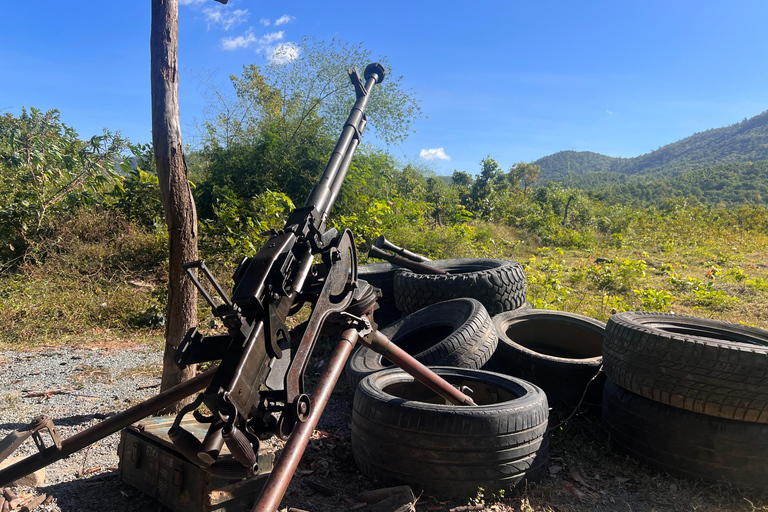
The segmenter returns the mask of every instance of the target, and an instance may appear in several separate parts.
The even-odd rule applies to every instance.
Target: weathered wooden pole
[[[197,235],[197,215],[187,175],[187,168],[184,156],[180,124],[178,94],[179,79],[178,66],[178,0],[152,0],[150,45],[151,67],[152,135],[157,172],[169,237],[169,261],[168,292],[165,333],[165,350],[160,391],[164,391],[195,375],[196,367],[192,365],[182,369],[174,363],[172,356],[188,329],[196,325],[197,303],[197,290],[189,278],[185,276],[182,268],[183,262],[198,260]],[[163,411],[167,413],[177,412],[190,398]]]

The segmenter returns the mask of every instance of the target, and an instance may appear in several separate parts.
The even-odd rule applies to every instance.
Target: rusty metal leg
[[[411,375],[417,380],[447,400],[456,405],[476,406],[475,402],[468,396],[451,385],[446,381],[392,342],[381,332],[376,331],[369,336],[361,339],[361,343],[390,360],[393,363]]]
[[[254,512],[275,512],[287,488],[317,424],[327,403],[331,393],[358,338],[358,333],[356,329],[347,329],[342,335],[342,339],[333,352],[327,367],[316,387],[309,416],[305,422],[297,423],[276,464],[253,511]]]
[[[215,367],[197,376],[107,419],[66,439],[61,442],[61,447],[51,446],[12,465],[0,470],[0,488],[5,486],[18,479],[42,468],[108,436],[137,421],[157,412],[194,393],[202,390],[209,384],[218,367]]]

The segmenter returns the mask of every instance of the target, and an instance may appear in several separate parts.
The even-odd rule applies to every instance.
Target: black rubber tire
[[[401,269],[396,272],[394,279],[394,293],[397,306],[403,312],[410,313],[432,304],[453,298],[464,297],[475,298],[483,304],[491,315],[519,308],[526,303],[526,280],[522,266],[518,263],[510,260],[470,258],[458,258],[431,261],[424,264],[449,272],[449,274],[418,274],[406,269]]]
[[[670,314],[635,312],[614,314],[607,323],[604,347],[604,369],[608,378],[628,390],[658,402],[695,412],[728,419],[768,424],[768,331],[722,321]]]
[[[614,449],[658,470],[680,477],[717,483],[726,482],[733,486],[751,488],[768,488],[768,425],[730,420],[691,412],[647,399],[624,389],[609,380],[605,385],[602,411],[603,423]]]
[[[393,281],[396,270],[400,268],[387,262],[380,262],[378,263],[371,263],[363,265],[359,265],[357,272],[358,279],[366,280],[370,284],[378,288],[382,291],[382,296],[378,302],[380,305],[394,303],[394,294]]]
[[[424,308],[393,323],[381,330],[390,340],[425,365],[448,366],[479,369],[490,359],[498,344],[498,337],[491,318],[481,303],[474,299],[462,298],[443,302]],[[346,373],[349,383],[355,386],[367,375],[391,367],[391,363],[369,348],[360,345],[354,349],[347,362]]]
[[[570,413],[579,403],[584,395],[583,404],[594,408],[601,403],[605,376],[598,372],[602,364],[602,347],[605,330],[605,324],[597,320],[581,315],[558,311],[523,308],[494,316],[493,320],[499,339],[498,347],[490,360],[483,368],[524,379],[542,388],[546,393],[550,407],[559,414]]]
[[[375,478],[385,485],[407,484],[432,494],[450,496],[475,496],[480,486],[488,493],[501,489],[508,490],[517,485],[537,481],[546,474],[548,467],[548,408],[545,395],[539,388],[522,380],[485,371],[442,367],[432,367],[434,371],[454,385],[467,385],[473,389],[472,397],[479,403],[477,407],[449,405],[403,371],[396,368],[372,374],[361,381],[354,399],[352,423],[352,452],[358,468],[369,478]]]

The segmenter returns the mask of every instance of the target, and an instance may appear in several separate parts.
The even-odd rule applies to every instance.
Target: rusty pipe
[[[16,463],[0,470],[0,489],[18,479],[40,469],[106,437],[152,414],[157,412],[194,393],[202,390],[208,385],[218,368],[214,367],[143,402],[109,418],[66,439],[61,442],[61,450],[52,445],[36,455],[31,455]]]
[[[417,262],[424,262],[431,261],[430,259],[422,255],[410,251],[396,245],[385,238],[383,234],[374,241],[373,245],[379,249],[391,251],[409,260]]]
[[[475,402],[467,395],[451,385],[444,379],[432,371],[390,340],[378,330],[362,339],[361,343],[383,356],[408,373],[420,382],[447,400],[456,405],[476,406]]]
[[[312,404],[309,416],[306,421],[297,423],[284,447],[281,455],[275,465],[253,512],[275,512],[305,451],[310,438],[321,416],[335,385],[354,346],[358,339],[358,333],[356,329],[352,328],[343,332],[341,340],[333,352],[326,369],[318,383],[312,398]]]
[[[445,271],[428,265],[423,262],[419,262],[410,260],[396,255],[392,255],[374,246],[369,249],[369,257],[386,260],[393,264],[410,270],[416,273],[423,274],[449,274]]]

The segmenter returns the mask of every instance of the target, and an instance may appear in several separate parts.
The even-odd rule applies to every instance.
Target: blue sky
[[[480,160],[490,154],[506,168],[519,161],[530,161],[561,150],[593,151],[612,156],[634,157],[698,132],[738,122],[768,109],[768,40],[765,35],[768,6],[763,0],[719,2],[695,1],[636,2],[398,1],[365,2],[232,0],[225,6],[211,0],[180,0],[181,115],[186,137],[192,135],[192,121],[203,119],[204,89],[195,77],[211,73],[221,78],[240,72],[245,64],[263,65],[276,47],[299,42],[303,36],[364,44],[375,55],[386,55],[396,74],[405,76],[405,85],[415,89],[425,115],[404,144],[387,148],[396,157],[409,160],[440,156],[426,161],[440,174],[457,169],[477,174]],[[4,2],[0,44],[0,110],[18,114],[23,106],[60,109],[63,122],[75,127],[83,138],[100,133],[103,127],[121,131],[137,143],[150,141],[149,37],[150,1],[128,2],[41,0],[33,2]]]

